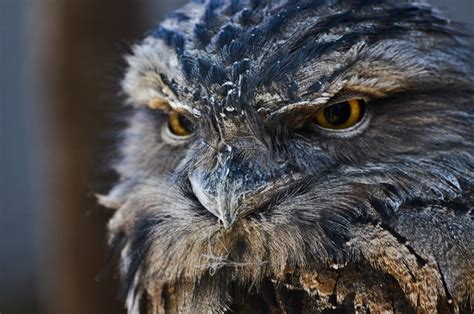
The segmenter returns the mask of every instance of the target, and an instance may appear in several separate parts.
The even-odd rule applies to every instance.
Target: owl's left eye
[[[346,101],[329,106],[321,110],[316,114],[312,120],[312,122],[316,124],[322,128],[329,129],[346,129],[351,127],[355,125],[362,120],[365,113],[365,102],[360,99],[352,99],[347,101]]]
[[[179,137],[187,137],[193,134],[193,127],[192,123],[188,118],[181,114],[175,111],[171,111],[168,116],[168,127],[172,134]]]

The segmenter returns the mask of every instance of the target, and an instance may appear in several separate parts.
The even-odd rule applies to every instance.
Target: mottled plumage
[[[113,164],[121,179],[107,196],[100,196],[101,204],[118,209],[109,225],[111,246],[119,253],[124,296],[130,313],[194,312],[321,312],[331,310],[353,312],[455,312],[473,310],[474,228],[472,216],[474,163],[474,69],[472,57],[458,28],[423,3],[396,0],[196,0],[175,12],[133,49],[123,87],[134,110],[120,146],[121,157]],[[310,121],[321,109],[350,99],[362,99],[367,103],[363,117],[355,126],[342,130],[322,129]],[[194,134],[183,138],[171,135],[167,121],[170,109],[189,118]]]

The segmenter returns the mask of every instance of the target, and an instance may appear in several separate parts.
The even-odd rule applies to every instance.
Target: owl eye
[[[361,120],[365,113],[365,102],[359,98],[350,100],[335,104],[327,107],[321,110],[316,114],[312,120],[312,122],[316,124],[322,128],[331,129],[346,129],[351,127],[358,123]]]
[[[181,137],[186,137],[192,135],[193,131],[193,126],[191,121],[183,115],[175,111],[171,111],[168,115],[168,127],[172,134]]]

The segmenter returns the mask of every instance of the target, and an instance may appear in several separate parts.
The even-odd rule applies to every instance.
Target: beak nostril
[[[227,148],[227,144],[223,141],[220,141],[217,146],[217,150],[219,153],[223,153],[226,149]]]
[[[222,153],[226,152],[224,151],[230,152],[232,151],[232,147],[223,140],[222,140],[218,143],[217,147],[217,151],[222,154]]]

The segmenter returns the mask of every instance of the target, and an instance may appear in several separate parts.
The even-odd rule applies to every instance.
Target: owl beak
[[[289,184],[296,180],[298,175],[292,174],[288,171],[287,162],[276,162],[272,165],[277,168],[263,168],[260,163],[250,163],[242,160],[232,147],[228,145],[228,149],[221,152],[219,156],[219,163],[211,169],[204,167],[197,168],[190,172],[188,177],[192,188],[193,193],[204,208],[218,218],[226,229],[230,229],[241,219],[265,208],[270,204],[281,191],[287,188]]]
[[[208,193],[201,183],[203,182],[199,176],[191,176],[190,179],[192,189],[194,194],[203,207],[219,219],[219,220],[223,225],[225,229],[230,229],[234,225],[237,220],[237,213],[236,211],[238,206],[235,194],[226,189],[225,182],[223,180],[214,193]]]
[[[278,181],[272,181],[272,183],[265,187],[251,191],[245,190],[243,191],[238,188],[242,185],[230,180],[221,179],[217,185],[206,186],[203,182],[208,182],[199,175],[190,177],[191,186],[194,194],[202,206],[208,211],[218,218],[226,230],[233,227],[239,219],[266,208],[275,199],[275,195],[277,195],[299,180],[302,178],[297,175]]]

